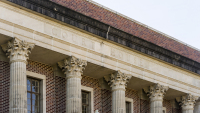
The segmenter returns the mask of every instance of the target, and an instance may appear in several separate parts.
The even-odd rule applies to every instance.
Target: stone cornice
[[[35,45],[35,44],[27,42],[23,40],[20,40],[16,38],[13,39],[7,43],[3,45],[1,45],[4,52],[6,52],[6,54],[8,57],[9,59],[10,57],[10,63],[15,62],[23,62],[27,63],[27,59],[29,59],[29,55],[34,47]]]
[[[149,97],[150,98],[155,98],[153,97],[160,99],[158,98],[163,99],[164,95],[165,93],[166,95],[166,93],[169,88],[168,86],[164,86],[157,83],[157,84],[152,85],[147,88],[144,88],[144,90],[147,94]]]
[[[5,0],[19,5],[49,17],[76,27],[83,30],[96,35],[112,41],[135,50],[151,56],[164,61],[183,68],[196,73],[200,74],[200,63],[197,62],[185,57],[173,52],[168,50],[149,42],[120,30],[106,24],[74,11],[70,9],[57,4],[52,2],[48,0]],[[108,27],[109,29],[109,34],[108,31]]]
[[[111,86],[109,87],[113,87],[112,88],[116,86],[118,86],[120,88],[120,86],[125,86],[120,89],[123,89],[127,86],[127,84],[131,78],[132,76],[128,74],[123,73],[118,70],[118,71],[108,76],[104,76],[105,80],[109,83],[107,84]]]
[[[58,62],[58,66],[62,69],[65,74],[76,72],[81,72],[79,73],[83,74],[83,71],[87,65],[87,61],[83,60],[79,58],[74,57],[76,56],[72,56],[68,58],[61,62]]]

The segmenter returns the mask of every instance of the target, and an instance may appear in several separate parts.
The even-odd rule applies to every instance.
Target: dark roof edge
[[[123,31],[108,25],[92,18],[84,15],[75,11],[55,3],[48,0],[6,0],[8,1],[26,8],[36,12],[47,16],[63,22],[83,30],[99,36],[130,48],[143,53],[159,59],[169,63],[180,67],[198,74],[200,74],[200,63],[176,53],[171,51],[152,43],[138,37],[132,35]],[[107,35],[108,29],[109,27],[109,32]]]

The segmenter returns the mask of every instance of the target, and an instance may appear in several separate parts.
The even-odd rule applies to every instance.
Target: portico
[[[104,39],[103,38],[71,26],[59,23],[48,18],[44,18],[31,12],[20,9],[1,1],[0,4],[0,45],[6,44],[7,42],[13,40],[15,36],[20,41],[24,40],[31,44],[36,45],[31,51],[29,58],[31,60],[52,66],[54,71],[54,76],[63,78],[67,80],[66,89],[67,89],[66,96],[67,103],[72,103],[73,107],[66,103],[66,108],[69,113],[81,113],[81,75],[87,76],[95,79],[99,81],[99,87],[108,90],[112,92],[112,110],[115,113],[125,113],[125,103],[119,105],[114,103],[125,102],[125,91],[127,88],[139,92],[144,92],[139,95],[140,99],[148,101],[150,100],[150,108],[151,113],[160,113],[163,107],[162,103],[164,99],[167,100],[174,100],[178,98],[182,99],[181,101],[175,100],[181,103],[182,111],[184,113],[189,109],[189,113],[193,113],[195,107],[195,113],[199,110],[199,102],[197,100],[200,95],[200,79],[199,74],[190,71],[171,64],[147,55],[111,41]],[[1,49],[1,60],[6,62],[10,61],[9,60]],[[79,59],[78,67],[74,68],[74,59]],[[184,106],[184,98],[185,102],[189,102],[191,106]],[[20,17],[17,19],[11,16],[13,15]],[[122,75],[123,77],[118,80],[117,77]],[[23,69],[26,69],[25,64],[23,64]],[[11,84],[10,90],[14,91]],[[12,95],[8,99],[13,100]],[[150,98],[141,98],[146,96]],[[111,80],[111,75],[113,76]],[[64,72],[61,70],[64,69]]]

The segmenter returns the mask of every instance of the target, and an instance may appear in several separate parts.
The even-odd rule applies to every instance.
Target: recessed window
[[[125,101],[126,109],[126,113],[133,113],[133,99],[131,98],[127,98],[126,96]]]
[[[126,102],[126,113],[131,113],[131,102]]]
[[[166,107],[163,107],[163,113],[166,113]]]
[[[27,107],[28,113],[39,113],[40,111],[40,103],[39,105],[40,101],[40,81],[36,79],[28,78],[27,79]]]
[[[89,92],[82,91],[82,113],[89,113],[89,109],[90,105],[89,106],[90,101],[89,103],[90,99],[89,96],[90,98],[89,93]]]

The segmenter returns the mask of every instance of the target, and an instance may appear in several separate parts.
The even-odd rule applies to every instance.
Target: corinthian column
[[[73,56],[72,56],[67,59],[64,60],[64,62],[59,62],[58,64],[61,69],[63,69],[64,72],[66,76],[67,81],[66,86],[67,93],[66,94],[67,100],[66,105],[66,109],[67,113],[82,113],[81,93],[81,75],[83,72],[83,68],[84,70],[87,64],[87,61],[83,60],[80,59]]]
[[[168,89],[168,87],[158,84],[156,84],[151,86],[148,88],[143,90],[146,92],[150,99],[150,113],[162,113],[163,111],[163,101],[164,95]]]
[[[194,109],[194,113],[200,113],[200,97],[196,102]]]
[[[108,83],[112,89],[112,113],[126,113],[125,104],[125,89],[129,80],[131,79],[131,75],[125,74],[119,71],[116,72],[108,76],[103,77],[105,78],[105,79]]]
[[[34,44],[19,40],[15,38],[16,39],[13,39],[6,44],[2,45],[3,50],[7,53],[6,54],[10,60],[10,81],[9,100],[9,113],[27,113],[27,93],[26,74],[26,69],[27,59],[28,59],[32,49],[34,48]]]
[[[195,104],[197,99],[199,98],[190,94],[186,94],[188,95],[182,96],[180,101],[178,100],[176,100],[180,102],[181,102],[182,112],[183,113],[193,113]]]

